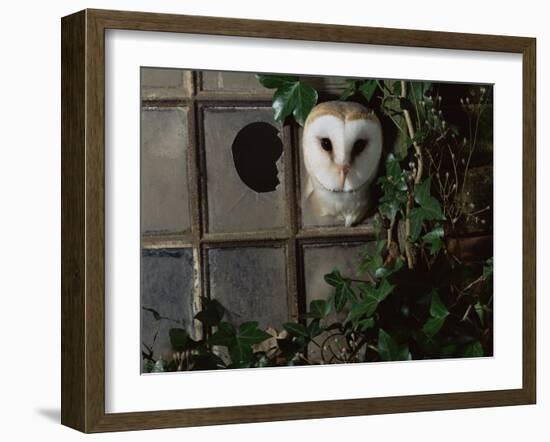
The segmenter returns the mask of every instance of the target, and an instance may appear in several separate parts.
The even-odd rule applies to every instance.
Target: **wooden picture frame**
[[[62,404],[61,419],[63,424],[84,432],[115,431],[345,416],[529,404],[536,401],[536,319],[535,300],[536,278],[536,98],[536,42],[533,38],[298,23],[99,10],[85,10],[62,18]],[[117,29],[317,41],[514,53],[522,55],[523,75],[523,318],[522,387],[518,389],[290,403],[109,414],[105,412],[105,253],[105,29]]]

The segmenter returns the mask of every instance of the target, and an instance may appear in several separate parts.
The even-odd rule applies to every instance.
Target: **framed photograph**
[[[535,38],[513,37],[97,10],[87,10],[62,18],[62,423],[84,432],[98,432],[496,406],[534,404],[536,397],[535,305],[536,234],[535,179]]]

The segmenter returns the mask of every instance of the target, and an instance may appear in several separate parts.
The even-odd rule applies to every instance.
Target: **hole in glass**
[[[233,158],[236,170],[240,178],[247,186],[256,192],[261,193],[274,191],[280,183],[278,176],[277,160],[281,157],[283,150],[282,142],[278,135],[278,130],[270,124],[262,122],[256,122],[247,125],[240,130],[234,140],[232,147]]]

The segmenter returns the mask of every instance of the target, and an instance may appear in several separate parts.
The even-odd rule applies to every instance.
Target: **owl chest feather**
[[[368,186],[364,186],[356,191],[352,192],[338,192],[327,190],[314,181],[313,179],[311,183],[312,189],[311,197],[314,199],[321,216],[330,216],[344,221],[346,226],[350,226],[361,220],[365,213],[368,207]]]

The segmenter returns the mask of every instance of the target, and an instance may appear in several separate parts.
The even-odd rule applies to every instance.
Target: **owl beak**
[[[341,189],[343,190],[344,188],[345,181],[350,168],[348,165],[344,165],[339,168],[340,184]]]

